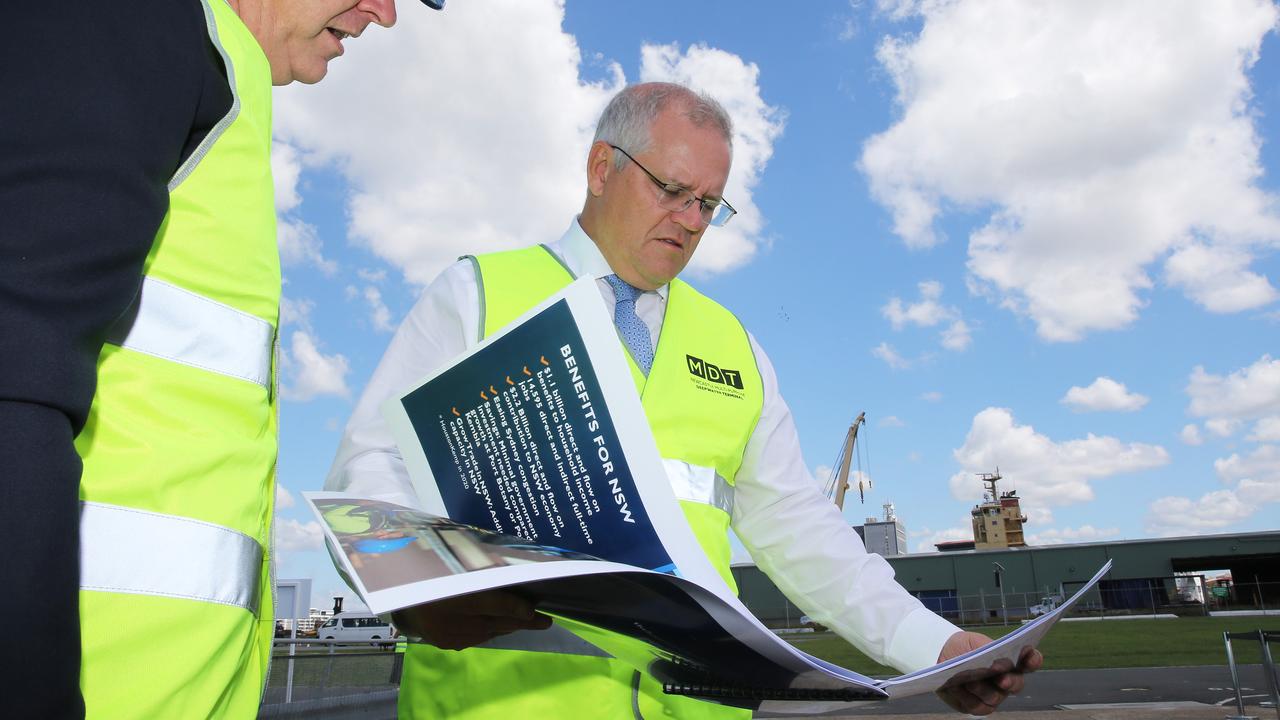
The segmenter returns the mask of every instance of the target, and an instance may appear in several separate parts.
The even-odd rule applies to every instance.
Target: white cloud
[[[1095,499],[1091,481],[1161,466],[1169,463],[1169,455],[1163,447],[1141,443],[1125,443],[1112,437],[1089,434],[1083,439],[1055,441],[1037,432],[1031,425],[1017,425],[1009,409],[991,407],[975,415],[964,445],[952,453],[963,469],[949,479],[953,495],[959,499],[977,499],[982,489],[974,474],[994,471],[998,467],[1003,477],[1002,490],[1017,490],[1028,506],[1061,506]]]
[[[1162,261],[1167,281],[1213,312],[1228,312],[1258,307],[1278,298],[1274,286],[1249,265],[1280,245],[1277,198],[1257,185],[1262,173],[1248,71],[1257,62],[1264,36],[1276,27],[1278,8],[1266,0],[1216,4],[1150,2],[1026,4],[981,0],[902,2],[880,3],[895,18],[922,16],[922,30],[882,40],[877,56],[896,86],[901,115],[889,129],[866,142],[860,162],[875,198],[892,212],[895,233],[911,248],[940,243],[935,222],[952,208],[986,213],[986,223],[969,236],[968,267],[973,283],[1006,308],[1034,319],[1040,336],[1051,341],[1075,341],[1091,331],[1122,328],[1136,320]]]
[[[1124,384],[1104,376],[1100,376],[1088,387],[1072,386],[1060,401],[1078,412],[1091,411],[1110,411],[1131,412],[1139,410],[1148,403],[1149,397],[1130,392]]]
[[[970,329],[967,323],[963,320],[957,319],[948,326],[941,334],[941,343],[943,347],[950,350],[959,351],[965,350],[971,344],[971,338]]]
[[[289,381],[282,388],[282,396],[292,401],[306,401],[319,396],[330,395],[346,397],[351,393],[346,384],[346,376],[349,371],[348,359],[342,354],[324,355],[318,348],[310,333],[299,330],[292,333],[290,350],[282,356],[283,368]]]
[[[596,120],[608,99],[627,82],[619,63],[592,60],[586,68],[576,39],[564,30],[564,5],[559,0],[497,0],[451,5],[445,18],[405,12],[396,28],[350,42],[345,56],[332,64],[327,81],[316,87],[277,89],[276,136],[305,151],[303,164],[331,164],[345,176],[350,190],[348,235],[421,286],[461,254],[492,251],[554,240],[562,233],[585,198],[585,158]],[[742,214],[703,245],[694,262],[704,273],[724,270],[746,261],[758,246],[764,222],[751,197],[781,126],[780,114],[760,101],[756,67],[727,52],[696,45],[682,54],[674,47],[641,48],[641,78],[677,75],[718,95],[737,123],[735,163],[726,194]],[[583,69],[598,71],[599,80],[584,78]]]
[[[277,218],[277,235],[282,263],[286,265],[307,264],[314,266],[327,276],[331,276],[337,272],[337,264],[325,258],[322,251],[322,244],[313,225],[304,222],[293,214],[302,201],[297,187],[301,175],[302,163],[298,150],[289,144],[276,141],[272,143],[271,160]]]
[[[324,257],[322,250],[322,243],[314,226],[297,219],[278,217],[277,235],[281,261],[284,265],[310,265],[321,271],[325,275],[330,277],[337,273],[338,266],[335,262]]]
[[[305,298],[296,299],[282,294],[280,308],[280,327],[295,326],[308,331],[310,327],[310,314],[314,307],[314,302]]]
[[[298,552],[323,549],[323,532],[318,522],[313,520],[305,523],[292,519],[284,519],[278,518],[275,523],[274,532],[276,549],[282,552]]]
[[[275,506],[276,510],[291,508],[296,505],[296,501],[293,496],[283,484],[277,483],[276,488],[276,493]]]
[[[1219,490],[1205,494],[1195,501],[1185,497],[1163,497],[1151,502],[1145,524],[1147,532],[1160,536],[1187,535],[1222,529],[1248,518],[1255,510],[1240,500],[1236,493],[1230,490]]]
[[[1257,442],[1280,442],[1280,415],[1261,418],[1255,425],[1252,432],[1246,439]]]
[[[289,144],[276,141],[271,146],[270,159],[274,189],[274,201],[277,214],[282,214],[294,210],[301,202],[301,197],[298,192],[297,187],[301,174],[301,161],[297,149]]]
[[[907,424],[896,416],[890,415],[881,418],[877,424],[882,427],[903,427]]]
[[[1273,360],[1270,355],[1263,355],[1259,360],[1226,376],[1210,374],[1199,366],[1194,368],[1186,388],[1190,401],[1187,411],[1191,416],[1211,418],[1204,423],[1207,429],[1223,437],[1233,434],[1247,420],[1280,415],[1280,360]]]
[[[731,53],[699,44],[682,53],[676,44],[642,47],[640,81],[662,81],[677,82],[708,93],[722,104],[734,121],[734,143],[733,162],[725,196],[739,212],[728,226],[708,230],[708,242],[701,244],[690,265],[690,270],[703,275],[727,271],[749,262],[761,242],[764,219],[754,202],[753,193],[773,152],[773,143],[782,134],[786,114],[778,108],[767,105],[760,96],[758,67]]]
[[[1183,443],[1190,446],[1198,446],[1204,443],[1198,425],[1192,424],[1187,424],[1182,429],[1179,436]]]
[[[1238,482],[1237,493],[1244,502],[1252,504],[1260,504],[1280,501],[1280,445],[1261,445],[1245,456],[1234,453],[1227,458],[1216,460],[1214,464],[1216,473],[1224,483]]]
[[[1226,528],[1252,516],[1264,505],[1280,502],[1280,445],[1261,445],[1247,455],[1233,454],[1214,462],[1215,471],[1220,481],[1232,487],[1206,493],[1196,500],[1185,497],[1162,497],[1150,505],[1146,522],[1148,531],[1161,535],[1193,534],[1205,531]]]
[[[391,312],[384,302],[379,289],[373,286],[365,286],[360,294],[370,310],[370,322],[374,329],[383,332],[391,332],[395,331],[395,326],[391,321]]]
[[[1027,542],[1031,545],[1045,545],[1084,542],[1095,542],[1119,536],[1119,528],[1096,528],[1091,525],[1087,524],[1077,528],[1064,528],[1060,529],[1052,528],[1036,533],[1027,535]]]
[[[814,478],[820,486],[825,486],[832,476],[833,468],[828,465],[819,465],[814,469],[813,474]]]
[[[1166,277],[1171,284],[1181,287],[1196,301],[1211,312],[1228,313],[1259,307],[1271,303],[1280,296],[1266,277],[1247,270],[1253,259],[1249,252],[1234,248],[1213,248],[1197,242],[1176,251],[1165,263]]]
[[[919,536],[924,538],[916,543],[914,552],[937,552],[936,544],[944,542],[973,540],[972,526],[968,524],[935,531],[925,528],[918,533],[912,532],[912,537]]]
[[[928,402],[938,402],[942,400],[943,396],[941,392],[935,391],[929,391],[921,394],[921,399],[922,399]]]
[[[1243,424],[1240,420],[1233,418],[1212,418],[1204,423],[1206,430],[1219,437],[1229,437],[1239,430]]]
[[[887,363],[891,369],[896,370],[909,368],[913,362],[901,356],[895,349],[886,342],[882,342],[871,351],[873,355]]]
[[[939,301],[944,287],[938,281],[924,281],[917,284],[920,296],[918,302],[906,303],[900,298],[892,297],[886,305],[881,308],[882,315],[889,320],[894,330],[901,330],[908,325],[915,325],[921,327],[933,327],[943,323],[950,323],[940,334],[941,344],[948,349],[960,351],[968,347],[971,341],[969,325],[962,319],[960,311],[956,307],[943,305]]]

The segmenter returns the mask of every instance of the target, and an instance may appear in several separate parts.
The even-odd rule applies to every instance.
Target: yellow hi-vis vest
[[[632,373],[674,492],[699,543],[725,580],[733,587],[729,566],[731,548],[728,539],[734,480],[764,403],[761,379],[746,331],[734,315],[681,281],[673,279],[654,361],[647,379],[629,357]],[[423,645],[412,645],[406,654],[399,706],[401,718],[445,718],[469,720],[503,720],[511,718],[749,718],[751,712],[682,697],[664,695],[659,684],[557,627],[548,631],[516,633],[464,651],[446,651]],[[474,257],[482,303],[482,334],[488,336],[573,280],[572,274],[548,248],[536,247]],[[737,382],[719,382],[730,370]]]
[[[224,1],[203,0],[209,35],[222,56],[234,98],[231,108],[169,182],[170,206],[145,265],[139,299],[117,326],[99,358],[97,388],[87,425],[75,443],[83,459],[81,541],[82,688],[89,718],[255,718],[269,661],[273,624],[269,550],[277,443],[273,357],[281,287],[270,164],[271,85],[268,61],[248,29]]]

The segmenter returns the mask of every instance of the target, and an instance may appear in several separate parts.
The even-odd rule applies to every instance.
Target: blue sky
[[[351,409],[396,327],[424,285],[456,256],[555,239],[582,203],[584,154],[600,108],[623,83],[654,79],[680,80],[716,94],[736,120],[735,166],[725,195],[743,214],[705,236],[688,278],[739,315],[770,355],[796,419],[809,470],[820,476],[831,466],[851,418],[865,410],[864,446],[874,490],[844,513],[855,523],[892,500],[917,552],[968,534],[968,510],[982,495],[975,473],[1000,470],[1022,497],[1032,544],[1275,529],[1280,512],[1280,178],[1277,8],[1268,2],[1188,3],[809,2],[612,3],[456,0],[440,15],[403,2],[399,25],[353,38],[321,86],[277,89],[275,168],[285,282],[279,575],[315,578],[316,603],[347,592],[333,573],[297,493],[321,486]]]

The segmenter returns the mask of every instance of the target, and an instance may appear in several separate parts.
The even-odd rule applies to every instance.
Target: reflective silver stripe
[[[257,615],[263,548],[252,537],[225,527],[187,518],[92,502],[83,502],[81,514],[81,589],[86,590],[182,598],[239,607]]]
[[[678,460],[663,458],[662,461],[673,492],[677,499],[711,505],[732,516],[734,501],[734,487],[716,472],[715,468],[694,465]]]
[[[274,331],[272,325],[260,318],[157,279],[146,277],[132,307],[117,322],[108,335],[108,342],[136,351],[213,372],[246,380],[267,388],[270,380]]]
[[[524,651],[600,657],[608,658],[612,656],[594,645],[582,639],[568,630],[558,625],[553,625],[545,630],[521,630],[494,638],[478,646],[490,649],[519,650]]]

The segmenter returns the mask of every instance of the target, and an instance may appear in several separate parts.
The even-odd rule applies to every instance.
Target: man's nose
[[[372,22],[387,28],[392,27],[397,19],[395,0],[361,0],[356,8],[372,16]]]
[[[695,201],[682,210],[677,212],[672,212],[672,215],[680,225],[692,233],[696,234],[702,230],[707,226],[707,222],[702,214],[700,202]]]

